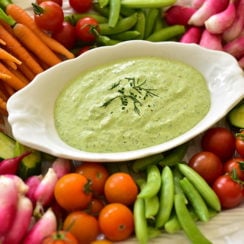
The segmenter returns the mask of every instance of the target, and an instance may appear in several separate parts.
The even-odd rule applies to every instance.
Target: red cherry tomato
[[[224,165],[224,171],[229,174],[233,174],[234,172],[233,173],[234,169],[237,177],[237,178],[243,181],[244,181],[244,158],[236,157],[233,158],[227,161]]]
[[[68,49],[72,49],[74,47],[76,40],[75,27],[68,22],[64,21],[60,30],[53,32],[52,37],[58,41],[58,42],[62,44]]]
[[[63,0],[36,0],[36,3],[39,4],[46,1],[51,1],[55,2],[61,6],[63,5]]]
[[[69,0],[69,5],[76,11],[80,13],[86,12],[90,10],[92,6],[92,0]]]
[[[197,172],[210,184],[212,184],[223,172],[223,165],[221,161],[218,156],[211,152],[202,151],[193,155],[189,162],[189,166],[191,167]]]
[[[89,17],[84,17],[86,18],[81,18],[76,24],[75,28],[76,30],[76,34],[78,38],[79,39],[84,42],[93,42],[96,40],[96,36],[94,32],[92,31],[94,28],[97,32],[99,28],[99,24],[97,20],[93,18]]]
[[[243,130],[239,133],[237,133],[236,138],[236,150],[240,156],[244,158],[244,130]]]
[[[64,21],[64,14],[61,6],[54,2],[50,1],[45,1],[38,5],[33,5],[34,15],[34,19],[37,25],[42,29],[53,32],[58,30],[61,29],[63,21]]]
[[[232,157],[235,151],[235,137],[234,135],[229,129],[221,127],[215,127],[207,130],[204,134],[201,141],[201,144],[204,151],[209,151],[214,153],[215,154],[224,162]]]
[[[226,209],[233,208],[239,205],[241,202],[243,198],[242,187],[241,185],[233,180],[230,175],[226,174],[221,176],[216,179],[212,187],[215,192],[219,198],[222,207]]]

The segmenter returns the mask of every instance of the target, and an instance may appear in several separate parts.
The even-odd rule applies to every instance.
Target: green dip
[[[176,137],[191,129],[206,115],[210,107],[210,94],[205,80],[201,73],[192,67],[183,63],[177,61],[153,57],[141,57],[137,58],[119,60],[115,62],[102,65],[82,73],[74,80],[69,83],[57,98],[55,106],[54,117],[57,130],[62,140],[71,146],[80,150],[90,152],[120,152],[140,149],[160,144]]]

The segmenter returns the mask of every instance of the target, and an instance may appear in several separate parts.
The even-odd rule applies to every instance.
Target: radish
[[[43,239],[47,236],[51,235],[53,232],[57,230],[57,222],[56,217],[54,213],[51,208],[48,208],[41,218],[37,221],[26,235],[22,243],[23,244],[41,244]]]
[[[199,44],[200,46],[211,49],[215,50],[219,50],[222,51],[223,49],[222,40],[220,35],[210,33],[209,31],[205,29],[202,34]]]
[[[193,8],[197,9],[201,7],[205,0],[192,0],[192,4],[191,2]]]
[[[232,41],[233,40],[239,36],[242,31],[244,27],[244,0],[240,0],[236,6],[236,16],[234,21],[230,27],[226,29],[222,35],[223,40],[226,42]]]
[[[18,190],[13,180],[10,178],[4,176],[0,176],[0,237],[4,235],[8,232],[12,225],[14,221],[16,213],[18,198]]]
[[[244,36],[241,36],[237,38],[230,42],[229,42],[225,45],[224,46],[224,51],[225,51],[237,58],[237,59],[242,57],[244,54]]]
[[[167,24],[171,25],[178,24],[183,25],[187,25],[188,22],[190,18],[196,10],[194,8],[177,5],[175,5],[166,10],[168,11],[166,11],[164,14],[164,17],[167,23]]]
[[[52,167],[56,173],[58,178],[60,178],[64,175],[70,172],[71,172],[71,166],[72,164],[70,160],[61,158],[58,158],[53,162]]]
[[[236,15],[236,7],[233,1],[234,0],[231,0],[229,4],[226,9],[221,12],[214,15],[213,15],[204,22],[205,26],[208,31],[214,34],[220,34],[224,32],[227,28],[231,26],[235,19]]]
[[[14,222],[11,228],[5,236],[3,241],[2,244],[8,244],[21,243],[21,241],[24,237],[27,232],[30,225],[32,214],[33,209],[32,202],[26,197],[22,195],[20,195],[18,201],[17,210]]]
[[[188,22],[189,25],[199,26],[203,26],[205,21],[211,16],[222,11],[228,6],[229,0],[205,0],[201,6],[191,17]]]
[[[202,32],[202,28],[193,26],[189,28],[182,36],[180,40],[180,42],[185,43],[194,43],[198,44],[200,40]]]
[[[240,66],[240,67],[244,69],[244,56],[242,57],[238,60],[238,62]]]
[[[26,185],[28,186],[28,190],[26,194],[26,195],[32,202],[34,204],[36,203],[35,194],[35,192],[41,181],[43,177],[42,175],[35,175],[31,176],[25,180]]]
[[[58,179],[57,173],[55,172],[53,168],[49,168],[47,172],[44,176],[40,183],[37,187],[34,193],[35,202],[36,200],[44,206],[46,206],[52,201],[54,194],[54,188],[56,183]]]
[[[20,163],[23,158],[30,154],[30,152],[26,152],[18,156],[13,158],[3,159],[0,163],[0,174],[16,174],[17,171]]]
[[[11,174],[5,174],[7,175],[2,175],[4,176],[11,179],[15,184],[17,188],[19,194],[23,194],[24,195],[28,192],[29,188],[27,184],[25,184],[25,183],[19,176]]]

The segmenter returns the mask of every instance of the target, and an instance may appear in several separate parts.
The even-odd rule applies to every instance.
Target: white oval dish
[[[24,144],[33,148],[46,152],[55,156],[77,160],[95,161],[102,162],[115,162],[126,161],[144,157],[169,150],[195,137],[224,117],[236,104],[244,98],[244,81],[243,72],[234,58],[230,55],[224,52],[210,50],[194,44],[185,44],[174,42],[168,42],[154,43],[146,41],[127,41],[114,46],[102,47],[93,49],[74,59],[65,61],[60,64],[55,66],[40,74],[27,86],[12,96],[7,103],[7,108],[9,113],[8,120],[11,126],[13,135],[15,139]],[[203,74],[207,81],[211,96],[211,107],[207,115],[195,127],[178,137],[162,144],[138,150],[125,152],[111,153],[93,153],[81,151],[71,147],[64,143],[59,137],[55,128],[53,114],[54,103],[58,95],[66,83],[75,78],[83,71],[89,68],[109,62],[117,59],[144,56],[149,56],[149,55],[179,60],[196,68]]]

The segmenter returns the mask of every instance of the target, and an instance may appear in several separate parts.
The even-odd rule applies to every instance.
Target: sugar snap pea
[[[148,238],[147,221],[145,215],[145,204],[144,199],[140,198],[137,198],[134,203],[133,212],[134,216],[135,230],[135,235],[140,244],[147,244],[148,242]]]
[[[109,3],[110,8],[109,11],[109,16],[108,25],[111,27],[115,27],[119,19],[120,15],[120,9],[121,7],[120,0],[110,0]]]
[[[165,231],[168,233],[172,234],[178,232],[180,229],[181,231],[181,226],[175,213],[174,213],[165,224],[164,227]]]
[[[207,205],[198,191],[186,177],[184,177],[181,181],[180,179],[180,184],[189,201],[193,207],[195,211],[195,212],[201,221],[207,222],[210,218],[210,217]]]
[[[154,196],[159,192],[161,185],[161,175],[158,166],[154,165],[149,165],[147,168],[147,178],[146,183],[141,189],[140,193],[138,194],[138,198],[150,198]]]
[[[161,175],[162,185],[161,183],[160,197],[159,195],[160,200],[160,204],[158,214],[157,212],[155,223],[157,228],[159,228],[163,227],[170,217],[173,208],[174,196],[174,183],[173,174],[171,169],[169,166],[165,166],[162,171]]]
[[[145,30],[145,34],[144,37],[146,38],[153,32],[155,25],[156,22],[160,13],[160,9],[158,8],[151,8],[149,9],[148,10],[146,16]]]
[[[186,153],[188,148],[188,144],[186,143],[180,145],[179,146],[172,149],[164,153],[164,158],[162,158],[158,164],[162,166],[169,165],[167,166],[172,166],[177,164],[182,161]]]
[[[127,7],[132,8],[161,8],[172,5],[173,4],[177,1],[175,0],[145,0],[121,0],[121,4]]]
[[[109,0],[97,0],[98,3],[101,8],[102,8],[106,7],[109,3]]]
[[[150,36],[146,38],[146,40],[154,42],[165,41],[171,40],[173,38],[183,34],[185,31],[185,26],[181,25],[171,25],[173,26],[168,26],[163,28],[160,30],[156,31],[150,35]]]
[[[97,20],[99,24],[100,23],[107,23],[108,21],[109,20],[105,17],[99,14],[95,13],[71,13],[73,14],[66,15],[64,18],[65,20],[74,25],[76,24],[79,19],[87,17],[91,17]]]
[[[103,7],[101,7],[99,3],[95,2],[94,1],[93,8],[94,10],[101,15],[105,17],[109,17],[109,11],[110,13],[109,6]]]
[[[158,153],[160,154],[155,154],[144,158],[136,159],[133,163],[132,168],[134,172],[138,172],[141,171],[146,170],[146,168],[150,165],[156,164],[161,160],[162,160],[164,156],[162,155],[164,154]]]
[[[119,20],[115,27],[110,27],[108,23],[105,23],[99,24],[100,34],[103,35],[109,35],[116,34],[129,30],[136,24],[137,20],[137,13],[133,13],[133,14],[127,17],[123,18]]]
[[[120,41],[112,39],[108,36],[102,35],[98,35],[96,40],[98,44],[106,46],[114,45],[120,42]]]
[[[157,213],[159,209],[159,200],[158,195],[156,195],[150,198],[145,198],[145,215],[146,219],[149,219],[154,218],[154,217]]]
[[[179,194],[175,194],[174,199],[174,205],[177,217],[180,224],[184,232],[189,239],[193,244],[211,244],[211,241],[206,238],[202,233],[196,224],[195,220],[192,217],[188,209],[187,209],[183,195]]]
[[[216,194],[213,190],[208,184],[196,171],[186,164],[179,163],[177,166],[180,172],[194,185],[201,195],[207,204],[214,209],[214,210],[219,212],[221,209],[221,205],[219,199]]]
[[[110,35],[111,38],[116,40],[125,41],[135,39],[141,34],[138,31],[134,30],[130,30],[128,31],[127,31],[113,35]]]
[[[144,11],[140,10],[138,10],[137,15],[138,19],[136,24],[135,26],[135,30],[139,31],[140,32],[140,36],[139,36],[136,38],[141,40],[144,39],[145,31],[145,27],[146,19]]]

